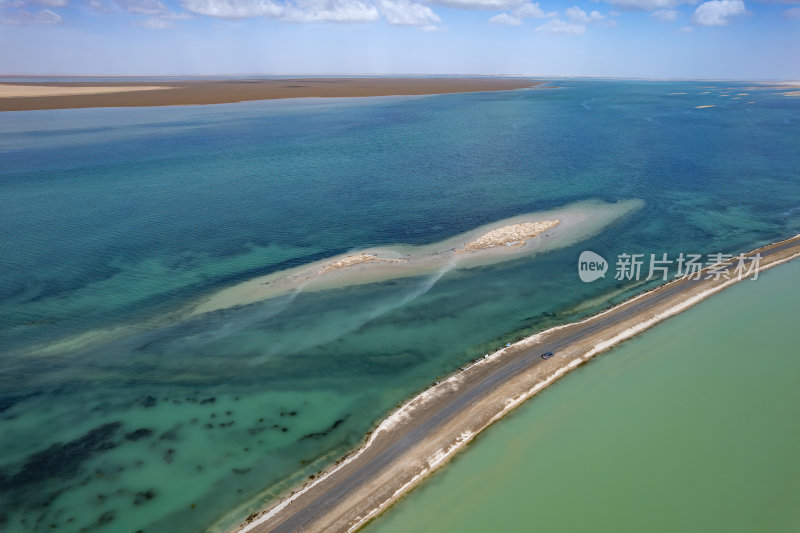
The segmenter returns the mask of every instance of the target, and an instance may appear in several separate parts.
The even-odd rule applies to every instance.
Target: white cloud
[[[168,29],[175,26],[174,20],[178,20],[191,18],[191,15],[184,13],[175,13],[159,0],[115,0],[115,4],[121,9],[133,15],[140,15],[148,18],[138,19],[133,22],[133,25],[156,30]],[[89,5],[92,10],[102,12],[112,12],[99,0],[89,0]]]
[[[280,17],[284,12],[284,8],[270,0],[183,0],[182,4],[185,9],[196,14],[222,18],[249,18],[262,16],[271,17]]]
[[[357,22],[369,22],[381,18],[376,7],[367,1],[357,0],[298,0],[294,6],[287,7],[284,15],[279,18],[291,22],[340,22],[344,23]]]
[[[704,26],[718,26],[727,25],[732,17],[742,14],[746,12],[745,6],[743,0],[710,0],[698,6],[691,20],[696,24]]]
[[[63,7],[68,4],[68,0],[33,0],[33,3],[43,6],[48,7]]]
[[[131,14],[155,16],[156,15],[164,15],[170,12],[164,4],[157,0],[116,0],[116,3],[124,10]]]
[[[442,21],[429,7],[419,3],[408,0],[378,0],[378,6],[381,13],[389,24],[401,26],[417,26],[426,29],[435,29],[436,25]]]
[[[503,13],[490,17],[489,22],[493,24],[514,25],[514,26],[522,24],[522,19],[527,18],[542,18],[555,17],[559,14],[556,12],[551,12],[545,13],[541,8],[539,3],[533,3],[527,2],[514,7],[511,14]]]
[[[36,24],[60,24],[63,20],[59,14],[47,9],[43,9],[35,13],[25,10],[19,10],[14,13],[3,15],[0,19],[0,23],[8,25],[14,25],[18,26]]]
[[[112,13],[113,11],[109,6],[101,0],[87,0],[85,5],[88,6],[89,10],[94,12],[101,13]]]
[[[115,11],[111,8],[111,4],[103,0],[85,0],[84,5],[90,11],[97,13],[112,13]]]
[[[574,35],[586,33],[587,25],[598,24],[612,25],[616,22],[609,19],[604,15],[598,11],[594,10],[588,13],[576,5],[565,10],[565,14],[567,21],[557,18],[550,21],[537,27],[535,31],[555,34]]]
[[[672,22],[676,20],[679,14],[679,11],[672,9],[662,9],[654,11],[650,16],[660,21],[665,22]]]
[[[800,7],[794,7],[796,8],[791,8],[786,10],[782,13],[784,17],[789,18],[795,18],[800,19]]]
[[[62,17],[56,13],[47,9],[38,11],[34,16],[35,23],[44,24],[57,24],[63,21]]]
[[[175,26],[173,20],[167,18],[153,17],[149,17],[135,23],[136,25],[141,26],[148,29],[159,30],[170,29]]]
[[[489,22],[492,24],[515,26],[521,25],[522,21],[518,18],[508,14],[504,12],[494,16],[489,19]]]
[[[266,17],[275,18],[290,22],[363,22],[374,21],[380,18],[378,10],[375,6],[366,0],[298,0],[293,3],[282,4],[269,0],[183,0],[182,5],[186,10],[197,14],[221,18],[243,18]]]
[[[684,4],[694,5],[698,3],[698,0],[606,0],[612,5],[620,9],[635,10],[646,10],[671,9]]]
[[[426,0],[427,3],[442,5],[447,7],[463,9],[496,10],[505,10],[523,4],[526,0]]]
[[[532,3],[528,2],[515,7],[513,11],[513,15],[519,18],[539,18],[556,17],[558,12],[551,12],[545,13],[540,7],[539,3]]]
[[[553,19],[539,26],[534,30],[537,32],[542,32],[556,34],[572,35],[585,33],[586,29],[586,25],[565,22],[560,19]]]
[[[606,17],[597,11],[593,11],[587,14],[584,10],[576,6],[569,8],[564,12],[571,22],[583,24],[589,24],[598,22],[604,20]]]
[[[156,30],[162,30],[174,28],[175,26],[174,20],[183,20],[193,18],[191,15],[184,13],[178,13],[168,12],[162,15],[149,17],[133,24],[149,29]]]

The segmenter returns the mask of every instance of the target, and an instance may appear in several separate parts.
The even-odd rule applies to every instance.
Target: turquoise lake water
[[[764,273],[757,281],[739,284],[604,354],[568,376],[494,426],[441,471],[364,530],[370,533],[421,531],[499,531],[597,532],[654,532],[697,531],[709,532],[800,531],[800,465],[796,460],[800,431],[797,417],[800,333],[795,325],[800,308],[800,261],[794,261]]]
[[[200,107],[66,110],[2,113],[0,132],[0,527],[13,531],[63,531],[222,531],[360,443],[365,433],[398,403],[475,357],[506,342],[611,305],[649,285],[605,278],[589,285],[579,282],[576,269],[578,253],[588,248],[610,259],[619,253],[735,253],[800,232],[800,100],[742,84],[625,82],[568,80],[559,89],[414,97],[256,102]],[[583,199],[642,199],[645,206],[588,240],[558,250],[492,266],[451,272],[435,282],[423,277],[300,295],[290,302],[267,301],[185,320],[180,313],[188,304],[240,281],[367,246],[431,243],[509,216],[558,207]]]

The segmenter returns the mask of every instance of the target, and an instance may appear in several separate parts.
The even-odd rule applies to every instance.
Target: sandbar
[[[546,221],[521,223],[508,225],[492,230],[482,235],[477,239],[466,244],[463,248],[456,250],[456,253],[461,253],[494,248],[500,246],[507,246],[511,245],[520,246],[524,245],[526,241],[537,236],[545,231],[558,225],[560,220],[548,220]]]
[[[488,224],[439,242],[415,246],[399,244],[359,250],[258,277],[211,294],[186,312],[190,316],[251,304],[284,295],[342,288],[403,278],[431,275],[440,276],[450,270],[471,268],[490,265],[567,246],[597,234],[613,222],[641,207],[644,203],[637,198],[612,203],[595,200],[578,202],[556,209],[519,215]]]
[[[561,248],[592,237],[626,215],[640,208],[645,203],[637,198],[612,202],[586,200],[550,210],[518,215],[487,224],[439,242],[415,246],[400,244],[352,251],[247,280],[200,297],[185,307],[165,315],[156,315],[142,323],[132,323],[109,329],[102,328],[47,343],[25,352],[29,355],[48,356],[92,348],[209,312],[219,311],[284,296],[294,297],[300,293],[333,290],[402,278],[425,276],[439,278],[450,270],[466,269],[491,265]],[[496,246],[456,253],[470,243],[487,236],[506,234],[517,240],[507,247],[501,238]],[[524,231],[543,230],[526,225],[558,220],[558,224],[532,236]],[[521,242],[519,231],[528,239]]]
[[[0,98],[0,111],[109,107],[128,107],[217,104],[261,100],[306,97],[353,97],[436,94],[510,90],[534,88],[542,84],[531,79],[492,77],[438,78],[332,77],[303,77],[274,79],[221,79],[145,82],[138,81],[100,82],[3,82],[0,96],[5,92],[8,96]]]
[[[335,261],[329,263],[320,270],[320,274],[341,270],[365,263],[376,262],[404,262],[404,259],[390,259],[378,257],[377,254],[360,253],[356,255],[349,255],[339,260]]]

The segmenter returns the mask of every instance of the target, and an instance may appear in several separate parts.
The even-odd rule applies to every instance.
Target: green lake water
[[[583,366],[494,426],[440,472],[365,529],[371,533],[422,531],[664,532],[687,531],[719,532],[800,531],[800,424],[796,415],[800,396],[800,332],[798,328],[800,260],[766,271],[757,281],[738,284]]]

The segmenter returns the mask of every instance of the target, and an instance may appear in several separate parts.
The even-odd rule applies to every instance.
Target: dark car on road
[[[547,353],[543,353],[541,356],[542,359],[548,359],[552,357],[554,355],[553,352],[545,352]]]

